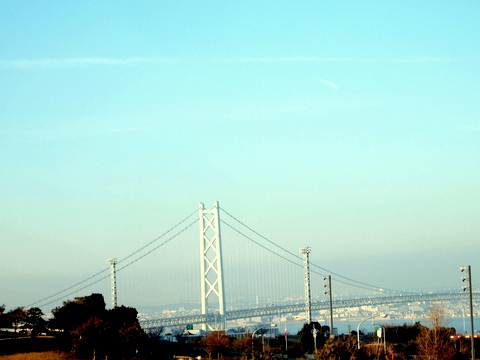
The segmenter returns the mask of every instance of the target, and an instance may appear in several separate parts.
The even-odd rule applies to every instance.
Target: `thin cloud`
[[[318,79],[324,84],[330,87],[331,87],[336,90],[339,90],[338,86],[334,83],[328,80],[322,78]]]
[[[288,56],[286,57],[237,57],[221,59],[214,59],[211,61],[226,62],[263,62],[267,63],[276,62],[367,62],[372,60],[357,58],[345,58],[323,57],[295,56]]]
[[[160,127],[155,125],[145,126],[127,126],[123,127],[114,125],[110,126],[106,125],[102,126],[97,126],[97,122],[93,122],[87,123],[80,121],[76,124],[77,119],[73,119],[75,120],[63,127],[59,127],[52,125],[42,129],[38,129],[34,130],[26,128],[19,129],[15,131],[10,131],[6,130],[0,131],[0,137],[14,141],[29,142],[44,143],[54,141],[59,141],[77,138],[89,138],[101,136],[128,134],[131,133],[144,133],[157,130]]]
[[[0,60],[0,64],[4,67],[27,68],[50,67],[88,66],[120,66],[140,64],[180,63],[245,63],[299,62],[366,62],[371,61],[366,59],[344,58],[331,58],[311,57],[292,56],[288,57],[246,57],[224,58],[196,59],[198,60],[189,59],[171,58],[146,58],[142,57],[120,58],[95,57],[73,58],[47,58],[31,59],[9,60]]]
[[[68,58],[47,58],[31,59],[9,60],[0,60],[0,67],[26,68],[53,67],[105,66],[124,66],[140,64],[190,63],[277,63],[300,62],[317,62],[340,63],[370,63],[374,62],[393,63],[425,63],[456,62],[461,61],[456,59],[422,56],[409,58],[375,59],[348,57],[343,58],[335,57],[294,56],[293,56],[288,56],[284,57],[241,57],[221,58],[199,59],[161,58],[132,57],[126,58],[90,57]]]
[[[433,57],[425,56],[418,56],[420,57],[404,58],[395,59],[392,61],[396,62],[407,63],[448,63],[460,61],[450,58]]]
[[[304,56],[289,56],[285,57],[237,57],[221,59],[213,59],[209,61],[224,62],[256,62],[260,63],[265,62],[265,63],[280,62],[317,62],[340,63],[370,63],[374,62],[393,63],[423,63],[458,62],[458,59],[422,56],[407,58],[387,58],[383,59],[379,58],[367,58],[345,57],[326,57]]]
[[[146,63],[161,63],[178,62],[178,59],[164,58],[143,58],[139,57],[125,58],[115,58],[93,57],[87,57],[85,58],[50,58],[32,59],[10,60],[11,61],[4,60],[0,61],[0,64],[7,67],[24,68],[53,67],[92,66],[122,66]]]

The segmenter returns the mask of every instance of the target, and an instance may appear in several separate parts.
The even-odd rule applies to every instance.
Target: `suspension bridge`
[[[201,324],[203,330],[226,329],[229,321],[259,317],[271,317],[286,314],[304,314],[307,320],[313,311],[331,311],[335,309],[388,304],[445,301],[466,301],[465,293],[419,294],[380,287],[332,272],[309,261],[309,249],[293,253],[255,230],[215,203],[211,209],[205,209],[204,204],[157,237],[121,259],[108,259],[108,266],[69,287],[41,299],[29,305],[43,308],[56,305],[75,296],[84,296],[90,292],[102,293],[106,299],[110,298],[112,307],[122,304],[140,309],[150,308],[155,314],[141,320],[142,327],[148,329],[164,326],[175,326],[189,324]],[[329,277],[333,279],[337,287],[353,287],[374,294],[363,298],[331,300],[332,290],[325,281]],[[166,310],[175,306],[184,308],[189,306],[193,308],[187,316]],[[198,256],[198,240],[192,244],[191,237],[198,239],[198,228],[200,241],[200,256]],[[480,294],[474,293],[474,300],[480,300]],[[228,230],[228,236],[223,239],[222,233]]]

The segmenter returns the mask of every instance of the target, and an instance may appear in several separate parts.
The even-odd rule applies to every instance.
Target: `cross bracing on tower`
[[[208,305],[214,302],[218,308],[212,310],[218,312],[219,318],[215,319],[214,323],[210,322],[203,323],[204,330],[216,330],[225,328],[225,297],[223,281],[223,270],[222,247],[220,231],[219,209],[218,202],[215,202],[213,209],[205,209],[202,203],[199,204],[200,245],[201,263],[201,310],[203,315],[208,314],[209,310]]]

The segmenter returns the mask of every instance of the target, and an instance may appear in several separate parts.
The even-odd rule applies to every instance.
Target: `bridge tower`
[[[202,203],[199,204],[200,241],[201,267],[201,303],[203,315],[213,315],[212,320],[202,325],[203,330],[216,330],[225,329],[226,322],[225,313],[225,297],[223,283],[223,269],[221,245],[219,210],[219,204],[215,201],[213,209],[205,209]],[[213,310],[213,314],[208,312]]]

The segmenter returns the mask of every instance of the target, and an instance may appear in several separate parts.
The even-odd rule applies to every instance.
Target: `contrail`
[[[335,90],[339,90],[338,86],[332,82],[328,80],[321,78],[319,80],[326,85],[331,87],[335,89]]]

